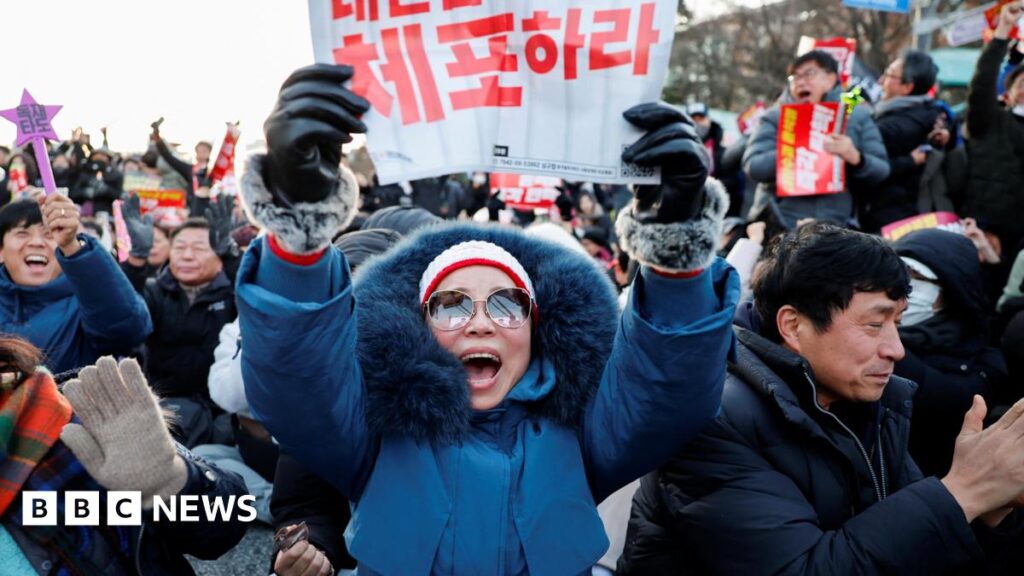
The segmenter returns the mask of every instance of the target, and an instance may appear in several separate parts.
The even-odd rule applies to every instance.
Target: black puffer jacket
[[[943,311],[921,324],[901,327],[900,333],[906,352],[905,358],[896,364],[895,373],[918,384],[909,450],[924,474],[942,475],[947,472],[952,459],[954,441],[960,430],[964,414],[969,410],[974,394],[981,394],[992,408],[998,391],[1007,381],[1007,367],[1001,351],[987,344],[989,320],[979,261],[973,243],[964,236],[940,230],[920,230],[902,238],[893,246],[899,255],[917,260],[935,272],[942,290]]]
[[[926,142],[940,110],[933,100],[926,96],[909,96],[881,102],[875,110],[874,119],[886,148],[890,167],[890,176],[877,186],[859,186],[855,192],[858,202],[860,223],[864,231],[877,232],[881,226],[918,214],[918,199],[921,179],[925,166],[915,164],[911,153]]]
[[[1005,246],[1013,246],[1024,237],[1024,176],[1024,119],[999,106],[996,92],[1000,67],[1010,45],[1007,40],[993,39],[983,50],[970,86],[967,115],[968,151],[970,162],[970,174],[965,202],[962,211],[963,216],[989,220]]]
[[[222,327],[237,316],[233,286],[223,271],[191,303],[167,266],[157,277],[148,281],[143,294],[153,321],[154,330],[146,343],[146,372],[151,386],[160,396],[188,396],[199,395],[209,399],[207,380]]]
[[[982,559],[983,550],[957,502],[936,478],[923,478],[907,451],[914,384],[894,376],[878,403],[841,407],[837,402],[830,413],[817,407],[812,370],[802,358],[745,329],[737,328],[739,342],[737,362],[729,366],[720,417],[667,464],[644,478],[633,504],[625,550],[618,567],[618,575],[741,574],[941,574]]]

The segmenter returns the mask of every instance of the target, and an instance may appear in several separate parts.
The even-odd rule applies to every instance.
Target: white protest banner
[[[636,104],[659,99],[673,38],[677,2],[668,0],[486,0],[309,0],[310,21],[316,62],[351,64],[356,71],[350,87],[370,101],[373,109],[363,118],[368,127],[368,149],[382,183],[479,170],[552,175],[575,180],[612,183],[656,183],[660,178],[656,171],[622,164],[621,151],[643,134],[622,118],[622,112]]]

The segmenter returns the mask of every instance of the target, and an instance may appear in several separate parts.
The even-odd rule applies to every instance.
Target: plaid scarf
[[[24,528],[23,532],[40,546],[48,550],[59,559],[51,573],[60,576],[101,575],[104,569],[92,563],[90,553],[101,539],[124,566],[130,566],[131,544],[129,529],[106,526],[106,495],[104,490],[88,473],[70,450],[58,440],[62,427],[69,421],[80,423],[72,414],[70,403],[62,396],[50,374],[40,371],[16,388],[0,395],[0,448],[4,449],[4,459],[0,464],[0,487],[4,508],[0,515],[4,519]],[[64,491],[100,491],[100,526],[63,526],[64,508]],[[58,491],[57,506],[58,526],[24,526],[20,492],[24,491]]]
[[[41,371],[32,375],[17,387],[0,393],[0,490],[0,515],[4,514],[20,492],[24,483],[58,440],[64,425],[70,421],[72,413],[71,405],[59,392],[51,374]]]

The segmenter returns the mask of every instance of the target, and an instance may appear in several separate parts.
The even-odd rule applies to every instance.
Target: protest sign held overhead
[[[46,140],[60,140],[51,125],[52,118],[61,110],[62,106],[38,104],[26,88],[22,94],[20,104],[14,108],[0,111],[0,116],[16,124],[17,132],[15,147],[31,142],[45,193],[49,195],[56,191],[56,185],[46,146]]]
[[[817,39],[806,36],[802,36],[799,43],[797,52],[797,56],[816,50],[823,51],[833,56],[839,64],[840,80],[844,87],[849,85],[853,73],[857,44],[856,39],[838,37],[827,39]]]
[[[841,122],[841,106],[837,103],[782,105],[778,138],[777,173],[777,195],[781,197],[822,195],[839,193],[845,191],[845,164],[842,159],[824,151],[824,142],[828,135],[837,132],[837,127]]]
[[[228,123],[227,130],[212,171],[209,177],[210,183],[214,184],[224,179],[229,173],[233,173],[236,147],[240,133],[238,125],[234,123]]]
[[[377,0],[309,0],[309,10],[316,61],[352,65],[355,70],[351,88],[371,102],[372,110],[363,118],[368,127],[368,148],[382,183],[476,170],[555,175],[596,182],[653,183],[660,179],[656,171],[623,164],[619,154],[641,135],[620,114],[633,105],[658,99],[666,73],[673,33],[676,3],[665,0],[636,1],[622,0],[564,0],[539,6],[524,2],[496,5],[478,0],[434,0],[402,3]]]

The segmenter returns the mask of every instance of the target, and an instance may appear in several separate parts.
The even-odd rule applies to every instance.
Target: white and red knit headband
[[[430,263],[422,275],[419,286],[420,302],[424,305],[446,276],[459,269],[470,266],[479,265],[494,267],[507,274],[516,286],[527,291],[531,298],[535,300],[535,293],[531,279],[517,259],[501,247],[489,242],[481,241],[467,241],[448,248]]]

